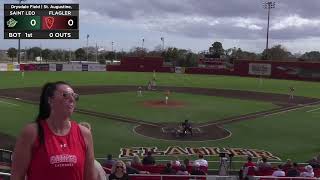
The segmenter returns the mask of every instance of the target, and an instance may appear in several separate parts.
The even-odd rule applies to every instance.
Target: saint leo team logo
[[[54,17],[46,17],[45,20],[46,25],[48,29],[51,29],[53,27],[54,21]]]

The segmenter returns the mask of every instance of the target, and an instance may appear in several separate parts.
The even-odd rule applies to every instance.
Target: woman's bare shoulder
[[[35,123],[30,123],[26,125],[25,125],[22,130],[21,133],[21,134],[20,138],[27,139],[31,141],[34,141],[37,135],[38,130],[37,129],[37,124]]]
[[[90,131],[88,128],[81,125],[78,125],[83,136],[86,138],[91,136],[91,132]]]

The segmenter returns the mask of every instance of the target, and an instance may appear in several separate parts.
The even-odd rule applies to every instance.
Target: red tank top
[[[77,123],[71,120],[71,126],[70,130],[68,134],[64,136],[59,136],[54,134],[50,129],[46,121],[42,121],[41,125],[44,131],[44,136],[45,142],[41,145],[38,137],[32,149],[32,158],[28,170],[27,174],[28,180],[84,180],[84,171],[86,152],[86,147],[85,142],[79,127]]]

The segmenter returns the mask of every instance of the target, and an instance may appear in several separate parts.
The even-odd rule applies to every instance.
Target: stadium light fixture
[[[164,51],[164,37],[159,38],[161,39],[162,43],[162,51]]]
[[[268,44],[269,34],[269,30],[270,14],[270,10],[274,8],[275,8],[275,2],[270,1],[268,2],[264,2],[263,5],[264,9],[267,9],[268,11],[268,18],[267,29],[267,33],[266,48],[266,57],[268,60]]]

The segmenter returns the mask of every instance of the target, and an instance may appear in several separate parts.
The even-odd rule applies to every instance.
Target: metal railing
[[[178,179],[183,179],[185,178],[189,180],[189,179],[191,180],[195,179],[202,180],[238,180],[238,176],[226,176],[208,175],[174,175],[156,174],[131,174],[129,175],[130,179],[135,179],[134,176],[137,179],[141,179],[142,177],[146,179],[150,178],[155,179],[164,180],[168,179],[172,180],[176,177]]]
[[[11,175],[12,174],[8,173],[0,172],[0,180],[2,178],[4,180],[9,180]]]
[[[312,177],[283,177],[267,176],[251,176],[253,177],[248,179],[259,180],[320,180],[320,178]]]

